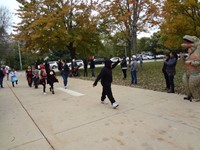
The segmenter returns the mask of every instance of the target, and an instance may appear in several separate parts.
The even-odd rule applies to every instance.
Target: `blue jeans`
[[[137,84],[137,71],[135,70],[133,71],[131,71],[131,84]]]
[[[91,68],[91,71],[92,77],[95,77],[94,68]]]
[[[67,86],[68,78],[68,74],[64,74],[64,72],[62,75],[64,86]]]
[[[169,75],[168,78],[169,76],[169,81],[170,91],[173,92],[174,92],[174,75]]]

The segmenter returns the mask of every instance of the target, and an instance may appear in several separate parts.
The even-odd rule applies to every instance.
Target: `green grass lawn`
[[[165,82],[164,77],[162,71],[163,62],[161,61],[155,61],[153,62],[143,63],[143,67],[141,69],[139,64],[138,63],[139,70],[137,75],[138,77],[138,85],[135,87],[139,88],[148,89],[156,91],[165,91]],[[130,72],[131,71],[127,70],[127,79],[125,80],[121,79],[123,78],[123,74],[119,64],[113,71],[113,84],[128,86],[130,86],[131,79],[130,76]],[[184,72],[183,65],[179,60],[176,67],[176,74],[174,79],[175,85],[175,93],[178,93],[183,94],[184,92],[184,88],[182,82],[182,76]],[[83,69],[80,69],[80,76],[79,78],[87,80],[95,80],[95,78],[91,78],[90,68],[89,70],[88,68],[88,77],[83,77]],[[97,76],[99,73],[101,69],[102,68],[95,68],[95,75]]]

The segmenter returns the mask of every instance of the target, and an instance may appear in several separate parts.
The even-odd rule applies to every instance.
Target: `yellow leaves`
[[[31,34],[30,36],[32,40],[34,40],[40,38],[42,36],[39,34]]]
[[[200,26],[199,22],[198,24],[200,18],[198,18],[196,14],[199,10],[198,8],[199,6],[195,0],[189,0],[181,2],[173,0],[167,0],[169,1],[165,1],[165,4],[163,8],[165,12],[163,15],[164,20],[165,20],[161,26],[161,33],[165,35],[167,38],[164,44],[168,46],[169,47],[174,47],[178,48],[179,47],[182,40],[183,35],[187,34],[194,35],[200,35],[197,27]]]
[[[69,13],[71,8],[67,5],[64,5],[59,13],[61,17],[62,16],[63,16]]]

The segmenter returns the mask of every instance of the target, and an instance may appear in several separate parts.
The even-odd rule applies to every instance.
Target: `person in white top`
[[[18,84],[17,71],[16,73],[15,69],[11,69],[13,70],[10,72],[10,79],[12,83],[13,88],[14,87],[14,83]]]

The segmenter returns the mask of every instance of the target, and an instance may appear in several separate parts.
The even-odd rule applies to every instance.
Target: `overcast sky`
[[[12,13],[16,13],[16,9],[18,9],[18,2],[15,0],[0,0],[0,6],[4,6],[8,8]]]
[[[13,24],[19,23],[20,21],[20,19],[15,15],[16,11],[17,8],[18,10],[18,2],[15,0],[0,0],[0,6],[2,6],[8,8],[13,15],[12,18],[12,20],[11,20]],[[9,28],[8,32],[10,32],[8,33],[12,32],[12,28]]]
[[[0,6],[4,6],[8,8],[11,12],[12,13],[13,13],[12,23],[13,22],[15,24],[20,22],[20,20],[17,16],[13,15],[16,13],[16,9],[18,9],[19,3],[15,0],[0,0]],[[145,37],[150,37],[150,36],[152,33],[151,34],[147,33],[140,33],[138,36],[138,38]],[[12,33],[12,29],[10,29],[11,31]]]

